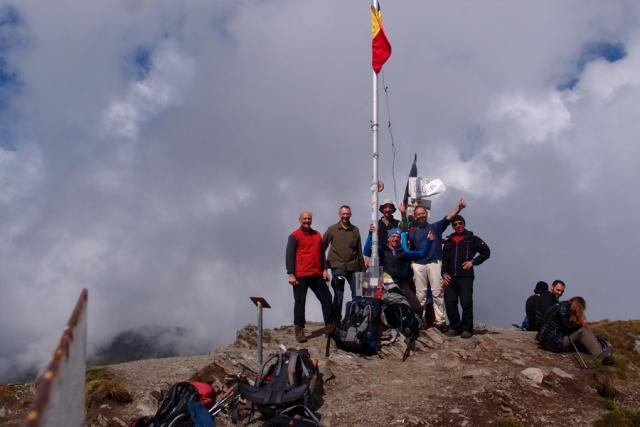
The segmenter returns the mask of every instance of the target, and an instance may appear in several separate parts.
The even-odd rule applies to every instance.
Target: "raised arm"
[[[462,198],[461,198],[458,204],[455,209],[450,212],[446,217],[447,220],[451,222],[452,218],[459,214],[463,208],[464,209],[466,206],[466,204]]]
[[[372,243],[372,235],[371,228],[368,234],[368,235],[368,236],[363,249],[363,253],[365,257],[371,257],[371,253],[372,253],[371,249]]]

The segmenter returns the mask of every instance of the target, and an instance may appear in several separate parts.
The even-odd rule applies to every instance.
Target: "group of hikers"
[[[597,336],[590,327],[584,313],[586,309],[586,302],[582,297],[576,296],[564,301],[558,300],[564,293],[566,285],[562,280],[555,280],[552,284],[550,291],[547,282],[541,281],[536,284],[533,295],[528,298],[525,304],[526,318],[521,326],[528,331],[537,331],[536,340],[545,347],[555,352],[559,352],[569,350],[577,344],[581,345],[585,350],[605,364],[611,362],[614,349]]]
[[[294,327],[296,340],[300,343],[308,341],[304,331],[306,298],[309,288],[321,303],[326,335],[329,336],[341,325],[345,283],[349,284],[352,299],[356,297],[356,273],[369,269],[372,252],[377,249],[385,287],[396,285],[421,321],[421,328],[436,327],[447,336],[469,338],[473,337],[473,296],[474,268],[490,258],[490,249],[483,240],[467,229],[465,220],[459,213],[467,206],[462,198],[452,211],[440,220],[432,223],[428,222],[430,211],[420,204],[414,206],[410,216],[404,203],[399,204],[401,219],[395,218],[396,206],[392,200],[385,198],[379,208],[382,215],[377,224],[371,224],[363,247],[359,228],[351,223],[351,208],[345,204],[339,208],[339,221],[329,227],[323,235],[311,227],[313,218],[311,211],[302,211],[299,216],[300,227],[289,235],[286,252],[286,268],[294,296]],[[532,296],[526,301],[526,316],[523,328],[530,331],[537,331],[536,340],[551,351],[558,352],[580,345],[597,358],[606,362],[611,360],[613,348],[602,343],[590,328],[584,313],[587,304],[582,297],[577,296],[562,302],[558,299],[564,294],[565,282],[556,279],[550,289],[546,282],[538,282]],[[433,314],[426,310],[429,290],[432,297]],[[443,233],[451,224],[454,232],[443,239]],[[377,232],[378,248],[373,248],[372,235]]]
[[[312,228],[312,212],[302,211],[299,216],[300,227],[289,235],[286,252],[286,268],[294,296],[294,325],[296,341],[302,343],[308,340],[304,333],[306,296],[309,289],[315,294],[321,304],[325,326],[325,333],[328,337],[341,324],[345,282],[349,283],[352,299],[356,296],[355,273],[368,270],[372,253],[372,234],[377,230],[379,263],[383,268],[384,287],[394,284],[400,289],[421,321],[423,327],[436,327],[447,336],[473,337],[473,292],[474,268],[490,257],[490,250],[484,241],[467,229],[465,219],[459,214],[467,205],[462,198],[455,208],[441,220],[429,224],[429,211],[422,205],[415,206],[411,215],[407,216],[407,206],[400,204],[401,220],[393,216],[397,209],[392,199],[384,199],[379,209],[382,215],[377,225],[371,224],[363,250],[359,228],[350,222],[351,210],[346,204],[339,208],[339,222],[330,226],[323,235]],[[433,321],[425,312],[429,288],[433,301]],[[454,232],[444,240],[443,233],[451,223]],[[459,312],[458,303],[462,309],[462,318]],[[331,284],[333,296],[326,282]]]

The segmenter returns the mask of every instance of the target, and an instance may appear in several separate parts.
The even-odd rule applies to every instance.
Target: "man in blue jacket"
[[[442,332],[446,332],[446,319],[444,311],[444,300],[442,294],[443,285],[441,273],[441,269],[443,256],[442,251],[442,235],[453,217],[459,214],[467,205],[462,198],[458,204],[445,218],[433,223],[428,223],[429,213],[423,206],[417,206],[414,210],[414,217],[418,225],[409,233],[410,249],[417,250],[423,247],[429,233],[433,233],[434,241],[426,255],[414,261],[413,266],[414,281],[416,289],[416,295],[422,306],[426,304],[427,294],[427,285],[430,285],[433,298],[433,307],[437,326]]]
[[[445,303],[450,329],[445,335],[449,336],[455,336],[459,335],[463,338],[471,338],[473,334],[473,294],[474,266],[478,266],[490,257],[490,249],[482,239],[465,229],[465,219],[457,214],[451,221],[455,232],[448,237],[443,249],[443,261],[442,265],[443,277],[443,282],[446,287],[445,294]],[[462,308],[462,320],[460,317],[458,309],[458,300]]]

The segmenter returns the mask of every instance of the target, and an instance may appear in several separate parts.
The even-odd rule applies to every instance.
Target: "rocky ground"
[[[305,347],[318,360],[322,381],[314,399],[316,412],[327,427],[348,426],[487,426],[501,419],[515,418],[525,426],[587,426],[608,411],[600,404],[593,374],[593,364],[585,355],[585,360],[592,369],[581,369],[575,353],[555,354],[539,349],[534,340],[534,333],[477,326],[475,335],[472,339],[448,338],[435,329],[423,331],[411,356],[402,364],[401,359],[406,345],[401,339],[392,344],[387,340],[379,356],[365,357],[337,350],[333,343],[329,357],[325,357],[326,341],[321,323],[307,324],[309,342],[301,346],[295,342],[292,325],[264,331],[264,359],[283,347]],[[87,416],[87,426],[127,426],[138,417],[155,413],[161,393],[176,382],[190,379],[195,372],[207,370],[215,388],[222,393],[232,384],[229,372],[212,365],[218,363],[237,373],[245,373],[250,379],[257,368],[256,326],[248,325],[238,331],[236,341],[229,346],[221,347],[210,355],[148,360],[108,366],[115,381],[124,385],[131,393],[134,402],[126,404],[107,402],[89,409]],[[617,401],[632,409],[640,409],[640,389],[619,380],[616,384]],[[19,425],[19,405],[9,405],[16,417],[6,417],[6,426]],[[215,422],[220,426],[232,426],[228,413],[220,413]],[[240,426],[247,423],[248,409],[241,410]],[[24,390],[22,407],[27,405],[31,391]],[[261,419],[251,424],[261,426]]]

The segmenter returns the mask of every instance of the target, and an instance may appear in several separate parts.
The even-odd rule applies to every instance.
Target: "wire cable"
[[[388,88],[385,84],[384,79],[384,72],[381,70],[380,74],[382,74],[382,82],[385,94],[386,106],[387,113],[388,119],[388,124],[387,128],[390,135],[391,140],[392,158],[392,175],[394,192],[395,202],[396,206],[399,206],[398,201],[397,192],[397,188],[395,174],[395,168],[396,148],[391,126],[390,110],[389,105],[389,95]]]

